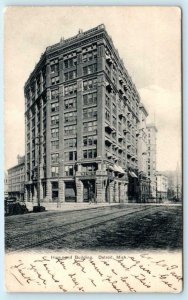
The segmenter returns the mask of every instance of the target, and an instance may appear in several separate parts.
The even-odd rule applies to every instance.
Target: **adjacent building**
[[[42,202],[87,202],[91,200],[99,202],[120,202],[135,201],[140,197],[138,155],[138,138],[140,133],[145,145],[146,138],[145,131],[140,128],[139,122],[140,98],[136,88],[103,24],[85,32],[81,31],[75,36],[48,47],[28,79],[24,86],[25,100],[25,169],[26,173],[25,196],[26,201],[35,202],[38,194]],[[146,186],[145,146],[143,145],[140,163],[142,175],[142,187]],[[148,169],[149,178],[153,179],[151,173]],[[147,114],[143,107],[143,115]]]
[[[165,199],[167,199],[168,187],[168,180],[167,176],[163,175],[165,174],[159,173],[157,172],[156,178],[157,182],[157,190],[156,194],[157,196],[157,200],[160,200],[158,201]]]
[[[7,199],[8,197],[8,175],[5,171],[4,173],[4,199]]]
[[[18,200],[24,200],[24,193],[25,175],[25,156],[20,156],[18,155],[17,157],[18,161],[17,165],[13,166],[12,168],[8,169],[8,197],[10,198],[14,198]]]
[[[168,179],[168,199],[171,200],[178,201],[182,201],[182,175],[181,168],[180,170],[178,166],[177,167],[175,171],[166,171],[162,172]]]
[[[150,199],[150,180],[148,177],[148,144],[147,127],[146,122],[148,115],[148,113],[146,109],[142,103],[140,103],[139,108],[139,122],[138,143],[138,168],[139,172],[138,174],[139,192],[139,196],[138,198],[139,202],[148,202]]]
[[[147,171],[147,175],[150,180],[150,198],[156,199],[156,184],[157,186],[156,177],[156,157],[157,151],[156,147],[157,135],[157,129],[154,123],[152,123],[147,125],[147,152],[148,158]]]

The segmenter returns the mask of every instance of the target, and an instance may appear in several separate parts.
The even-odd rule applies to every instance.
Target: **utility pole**
[[[42,140],[42,136],[38,135],[36,138],[36,140],[38,140],[36,144],[37,146],[38,153],[37,158],[37,201],[38,209],[40,212],[40,206],[41,208],[40,201],[40,146],[42,143],[41,138]]]
[[[176,174],[177,178],[177,201],[179,201],[179,166],[177,162]]]

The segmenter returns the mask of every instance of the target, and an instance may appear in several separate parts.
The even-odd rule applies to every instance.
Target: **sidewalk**
[[[135,203],[115,203],[117,202],[111,203],[106,203],[108,202],[102,203],[76,203],[78,202],[70,203],[51,203],[41,202],[41,206],[44,206],[47,212],[48,211],[71,211],[76,210],[93,209],[105,207],[114,206],[139,206],[180,206],[183,204],[181,203],[173,203],[169,202],[159,203]],[[33,206],[37,205],[37,203],[27,202],[26,201],[26,205],[29,211],[32,212],[33,210]]]
[[[92,204],[86,203],[51,203],[41,202],[41,206],[44,206],[47,212],[48,211],[67,211],[78,210],[89,209],[93,209],[101,207],[118,206],[121,204],[119,203],[112,203],[110,204],[106,202],[104,203],[90,203]],[[33,206],[37,205],[37,203],[27,202],[26,201],[26,205],[29,211],[33,211]]]

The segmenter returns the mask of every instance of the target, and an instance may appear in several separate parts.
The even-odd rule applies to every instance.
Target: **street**
[[[6,251],[43,250],[77,249],[94,250],[111,250],[162,249],[176,250],[182,248],[182,207],[178,205],[132,205],[122,205],[92,208],[84,210],[71,211],[55,211],[39,213],[31,213],[23,215],[10,216],[5,218],[5,237]]]

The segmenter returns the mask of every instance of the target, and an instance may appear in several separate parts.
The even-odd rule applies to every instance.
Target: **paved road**
[[[114,250],[137,249],[174,249],[181,248],[182,244],[182,211],[181,206],[155,205],[138,205],[140,204],[95,208],[86,210],[69,212],[46,212],[36,214],[32,213],[24,215],[6,217],[5,222],[6,246],[7,251],[13,251],[35,249],[39,250],[46,249],[52,250],[65,249],[78,249],[103,250],[107,249]]]

